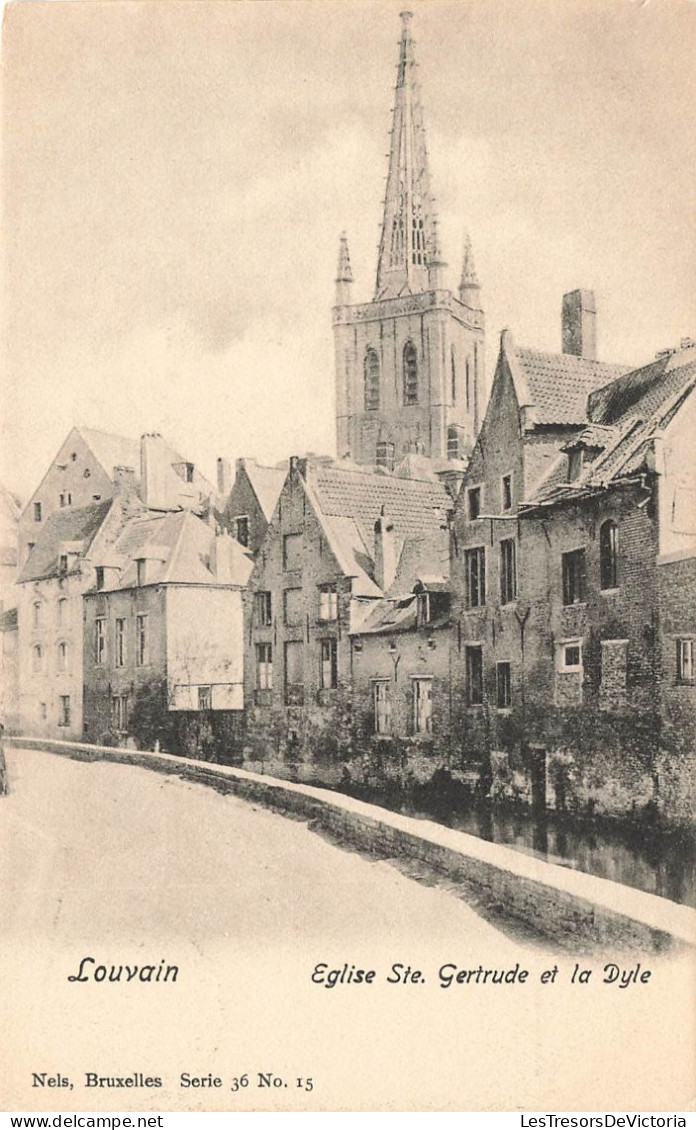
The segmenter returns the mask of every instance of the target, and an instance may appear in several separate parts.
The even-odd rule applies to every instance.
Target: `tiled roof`
[[[587,462],[580,476],[572,484],[567,481],[568,457],[562,454],[536,493],[529,501],[529,505],[550,504],[576,498],[585,493],[603,489],[611,482],[643,472],[647,466],[646,458],[654,436],[667,424],[696,385],[696,350],[692,349],[663,358],[621,377],[610,385],[600,390],[591,405],[593,417],[602,417],[602,427],[592,424],[585,431],[597,440],[603,436],[602,451],[593,461]],[[577,439],[582,440],[584,432]]]
[[[348,464],[320,462],[308,468],[306,486],[333,552],[344,575],[354,577],[353,590],[355,596],[380,596],[381,592],[374,579],[375,522],[383,511],[391,518],[398,557],[403,557],[405,546],[412,542],[420,542],[418,561],[429,572],[441,570],[442,545],[447,541],[447,512],[453,502],[445,487],[438,482],[397,478],[387,472],[378,472]]]
[[[56,511],[47,518],[36,543],[19,577],[20,582],[37,580],[58,575],[59,569],[60,547],[64,542],[81,543],[81,554],[86,553],[105,519],[112,505],[112,499],[84,507],[60,509]]]
[[[587,399],[591,392],[627,371],[628,366],[593,361],[570,354],[553,354],[525,348],[515,348],[516,360],[528,385],[530,405],[533,409],[535,422],[542,425],[564,425],[581,424],[587,421]]]
[[[287,469],[259,465],[252,460],[245,460],[245,469],[265,517],[269,522],[273,514],[287,475]]]
[[[253,564],[241,546],[230,538],[218,538],[214,546],[214,532],[208,525],[187,510],[164,513],[149,513],[130,520],[113,546],[108,549],[108,557],[103,561],[94,561],[96,565],[114,565],[120,570],[114,579],[108,579],[104,589],[127,589],[137,585],[137,560],[145,557],[148,561],[147,584],[165,583],[246,584]],[[215,551],[228,554],[227,568],[216,571],[214,556]]]
[[[134,469],[138,478],[140,474],[140,441],[124,436],[106,432],[96,429],[79,427],[78,431],[103,467],[107,474],[112,478],[114,466],[128,466]]]

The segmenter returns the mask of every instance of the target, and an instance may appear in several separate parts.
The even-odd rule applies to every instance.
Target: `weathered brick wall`
[[[408,632],[360,636],[359,649],[354,646],[352,671],[353,687],[353,729],[352,756],[346,767],[352,778],[378,785],[387,782],[404,784],[429,781],[436,770],[449,764],[450,685],[449,680],[449,632],[447,628],[431,629],[425,626]],[[432,678],[432,732],[414,733],[414,701],[413,678]],[[391,735],[375,733],[374,680],[388,680],[391,698]]]
[[[342,767],[351,750],[351,646],[349,637],[351,594],[350,580],[344,578],[306,495],[299,471],[295,468],[283,489],[277,514],[251,578],[250,590],[245,599],[245,704],[247,712],[247,737],[244,762],[262,771],[305,780],[337,781],[341,779]],[[290,640],[302,643],[302,683],[292,702],[286,705],[284,658],[284,644]],[[337,688],[322,690],[320,640],[335,639],[337,650]],[[273,650],[273,689],[268,691],[259,690],[256,684],[256,644],[271,643]],[[335,620],[321,621],[319,586],[334,582],[338,589],[338,615]],[[289,570],[283,568],[283,536],[298,533],[302,535],[301,568]],[[271,591],[272,623],[266,627],[257,622],[254,604],[254,592]],[[299,623],[285,623],[283,593],[288,589],[301,590]]]
[[[245,516],[249,519],[249,549],[255,556],[264,538],[268,523],[244,468],[239,466],[230,494],[220,518],[221,525],[228,530],[235,539],[237,534],[236,517]]]
[[[696,639],[696,553],[682,553],[671,560],[661,561],[657,568],[659,592],[661,651],[661,695],[664,724],[661,753],[658,760],[659,802],[664,812],[678,819],[693,820],[696,809],[696,685],[678,681],[677,654],[677,641],[681,639]]]

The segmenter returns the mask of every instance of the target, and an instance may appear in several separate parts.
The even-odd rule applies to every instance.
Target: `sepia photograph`
[[[683,1127],[694,1106],[696,951],[696,133],[696,5],[677,0],[339,0],[16,0],[3,7],[0,553],[0,989],[6,1013],[0,1059],[0,1106],[6,1112],[142,1112],[144,1127],[154,1112],[665,1112],[663,1126]]]

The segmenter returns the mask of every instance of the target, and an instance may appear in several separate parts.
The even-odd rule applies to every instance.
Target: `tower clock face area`
[[[471,245],[467,239],[458,295],[445,288],[443,281],[444,262],[430,182],[424,123],[410,27],[411,13],[403,12],[386,189],[373,301],[357,305],[352,300],[353,279],[346,235],[341,236],[334,313],[338,455],[362,464],[392,467],[407,454],[416,453],[429,459],[461,461],[470,452],[478,427],[483,378],[484,320]]]

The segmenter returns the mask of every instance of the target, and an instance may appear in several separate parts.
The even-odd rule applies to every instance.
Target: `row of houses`
[[[433,460],[411,450],[391,469],[314,456],[292,457],[287,467],[267,468],[239,459],[234,480],[222,459],[215,488],[158,436],[141,437],[137,467],[115,466],[100,479],[102,497],[85,505],[61,504],[61,493],[76,495],[87,463],[96,468],[98,446],[85,431],[72,431],[20,520],[20,568],[17,609],[3,615],[3,666],[15,648],[16,697],[5,721],[27,733],[88,741],[153,745],[244,764],[256,770],[317,781],[407,786],[446,773],[491,795],[543,807],[624,814],[656,806],[677,819],[690,808],[696,714],[694,652],[696,637],[696,489],[690,445],[696,420],[696,348],[688,343],[631,372],[580,357],[520,349],[503,333],[489,404],[461,484]],[[118,437],[102,437],[102,446],[113,451]]]
[[[29,734],[162,748],[240,763],[260,771],[334,784],[399,787],[450,779],[493,797],[541,807],[623,815],[648,810],[679,820],[693,810],[696,606],[695,346],[688,340],[638,369],[597,360],[595,296],[575,289],[562,299],[561,354],[521,348],[504,331],[486,408],[484,310],[470,239],[466,239],[459,287],[448,289],[430,175],[409,13],[403,12],[381,235],[372,301],[355,303],[347,235],[340,238],[333,317],[338,459],[298,455],[275,467],[218,458],[215,484],[158,433],[135,440],[84,428],[73,428],[22,513],[7,492],[2,499],[4,594],[12,571],[19,570],[16,604],[1,615],[4,722]]]

